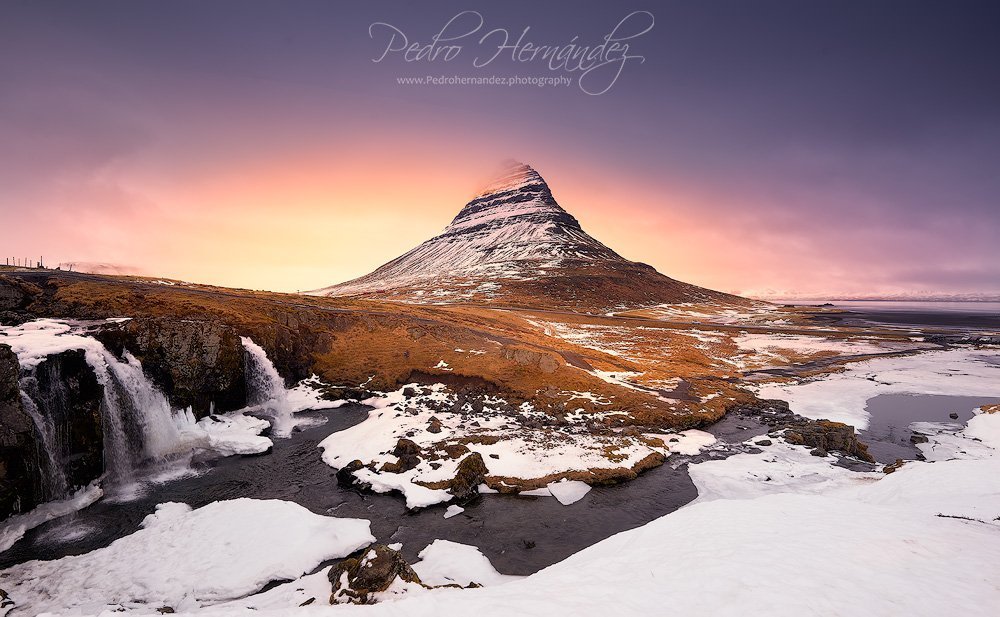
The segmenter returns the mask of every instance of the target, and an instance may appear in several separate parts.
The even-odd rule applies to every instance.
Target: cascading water
[[[36,373],[50,355],[74,349],[83,350],[86,363],[90,366],[103,390],[100,408],[104,450],[105,484],[120,488],[134,487],[139,466],[170,461],[190,452],[190,445],[183,440],[166,398],[145,375],[138,360],[127,351],[120,360],[98,340],[81,332],[73,325],[63,321],[42,319],[16,327],[0,327],[0,341],[9,344],[18,356],[23,377],[20,382],[25,409],[34,422],[45,453],[46,490],[50,499],[63,496],[69,491],[62,462],[64,447],[60,442],[55,420],[68,410],[67,394],[61,391],[62,379],[51,367],[44,391],[39,386]]]
[[[97,345],[86,350],[86,358],[104,389],[101,411],[104,423],[105,465],[109,476],[120,484],[134,483],[136,467],[148,461],[163,462],[184,448],[167,399],[144,374],[138,360],[126,351],[122,362],[96,340]]]
[[[43,471],[45,500],[59,499],[68,493],[68,483],[63,465],[61,454],[62,449],[57,440],[56,427],[51,414],[42,412],[36,400],[46,402],[42,404],[51,404],[50,400],[46,401],[39,390],[35,375],[29,375],[19,379],[20,391],[23,408],[31,418],[41,441],[45,463]]]
[[[245,373],[248,391],[248,402],[251,408],[255,407],[272,418],[272,434],[278,437],[287,437],[295,426],[294,409],[288,398],[288,391],[283,380],[264,350],[248,337],[240,337],[246,354]]]

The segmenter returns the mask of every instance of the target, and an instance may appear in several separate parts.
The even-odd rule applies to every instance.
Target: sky
[[[585,230],[627,258],[651,264],[670,277],[718,289],[761,296],[1000,294],[1000,36],[1000,5],[990,2],[841,1],[568,2],[388,2],[175,0],[171,2],[13,0],[0,4],[0,257],[120,264],[145,274],[229,286],[286,291],[315,289],[364,274],[441,231],[504,158],[529,162],[547,180],[558,202],[579,219]],[[608,35],[628,46],[624,63],[611,62],[585,76],[538,60],[513,61],[508,51],[483,67],[506,31],[511,45],[526,27],[525,41],[540,46],[596,46]],[[569,85],[404,84],[399,78],[431,76],[565,78]],[[407,58],[398,42],[417,46]],[[448,61],[446,44],[461,47]]]

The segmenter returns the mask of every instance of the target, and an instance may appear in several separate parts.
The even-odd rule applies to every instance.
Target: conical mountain
[[[644,263],[628,261],[584,231],[575,217],[559,206],[545,180],[530,166],[510,160],[498,178],[466,204],[442,233],[364,276],[310,293],[333,296],[359,296],[425,303],[453,303],[464,302],[601,311],[686,302],[747,303],[745,299],[669,279]]]

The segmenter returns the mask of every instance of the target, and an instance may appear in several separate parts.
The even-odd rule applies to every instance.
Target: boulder
[[[443,426],[440,420],[435,417],[432,417],[429,422],[427,429],[428,432],[436,434],[441,432]]]
[[[460,504],[467,503],[479,497],[478,489],[479,485],[485,482],[485,478],[489,471],[480,453],[472,452],[459,463],[455,476],[450,482],[448,489],[454,497],[454,501]]]
[[[333,588],[329,604],[372,604],[375,600],[373,594],[385,591],[398,579],[406,583],[421,585],[420,578],[406,562],[400,553],[382,544],[376,544],[354,554],[332,567],[328,575]]]
[[[364,464],[359,460],[354,460],[336,472],[336,477],[339,485],[346,487],[353,488],[358,486],[359,482],[354,475],[354,472],[363,468]]]
[[[391,453],[399,459],[396,463],[385,463],[380,470],[392,473],[402,473],[411,470],[420,464],[421,460],[420,454],[422,450],[416,443],[409,439],[401,438]]]

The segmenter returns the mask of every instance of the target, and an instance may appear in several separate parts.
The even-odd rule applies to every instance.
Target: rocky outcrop
[[[873,464],[875,459],[868,453],[866,445],[858,440],[853,426],[842,423],[825,420],[807,420],[787,427],[784,433],[784,437],[787,442],[796,445],[802,445],[822,451],[816,455],[821,456],[830,451],[838,451]]]
[[[829,451],[837,451],[869,463],[875,463],[875,460],[868,451],[867,445],[858,440],[854,427],[846,424],[827,420],[813,420],[801,417],[790,410],[787,401],[766,399],[757,401],[753,404],[740,406],[733,412],[753,417],[777,431],[783,431],[784,438],[788,443],[805,446],[815,450],[824,451],[816,455],[823,455]]]
[[[555,372],[559,368],[560,364],[558,360],[551,354],[534,351],[522,348],[504,347],[500,355],[506,359],[512,360],[519,364],[536,367],[544,373],[550,374]]]
[[[336,564],[327,575],[332,585],[330,604],[372,604],[375,600],[374,594],[384,592],[398,580],[407,583],[421,585],[420,578],[406,562],[400,553],[382,544],[377,544],[360,551]]]
[[[219,412],[241,408],[246,404],[247,392],[244,368],[245,358],[239,334],[232,328],[214,321],[183,320],[159,318],[132,319],[116,327],[106,328],[96,335],[112,352],[119,356],[127,350],[139,359],[145,372],[160,389],[166,393],[175,408],[192,407],[197,417],[207,416],[212,403]]]
[[[41,293],[41,289],[34,285],[13,277],[0,275],[0,323],[11,325],[23,322],[27,319],[26,309],[34,297]]]
[[[40,501],[42,488],[37,449],[32,421],[22,407],[18,382],[19,368],[18,359],[9,346],[0,344],[0,519],[19,512],[29,510]]]

